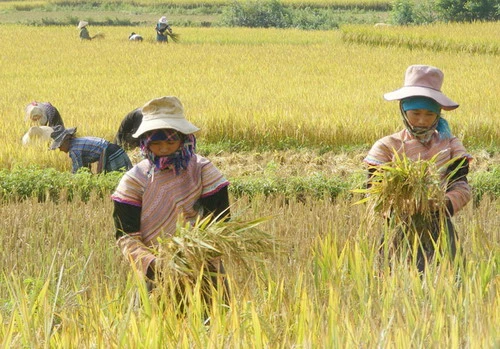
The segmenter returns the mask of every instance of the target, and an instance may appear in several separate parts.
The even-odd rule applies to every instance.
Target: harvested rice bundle
[[[158,251],[157,266],[159,273],[178,284],[190,283],[192,285],[208,270],[213,263],[221,258],[239,262],[247,267],[250,260],[257,260],[260,253],[274,253],[278,247],[277,241],[274,236],[256,227],[262,223],[268,220],[268,217],[251,220],[241,220],[233,216],[230,221],[212,221],[210,216],[196,221],[194,225],[189,223],[177,225],[176,233],[171,237],[160,241]]]
[[[449,227],[447,223],[446,204],[446,189],[451,183],[451,179],[462,165],[457,166],[454,171],[446,172],[451,164],[457,162],[456,157],[440,167],[436,166],[439,153],[428,160],[412,160],[403,155],[395,153],[392,162],[374,168],[367,189],[354,190],[356,192],[366,194],[365,198],[356,203],[368,202],[370,211],[374,213],[382,213],[388,225],[382,240],[383,242],[380,247],[381,256],[385,255],[384,249],[391,259],[397,255],[415,260],[420,271],[424,269],[424,264],[432,259],[437,245],[446,250],[450,248],[446,232]]]
[[[92,39],[103,39],[105,38],[105,34],[100,32],[92,36]]]
[[[449,179],[453,177],[454,171],[445,176],[443,174],[450,164],[458,159],[452,159],[440,168],[436,164],[439,153],[428,160],[411,160],[404,154],[400,155],[395,152],[393,161],[380,166],[374,167],[368,188],[356,190],[354,192],[366,194],[366,197],[356,203],[370,202],[373,212],[381,212],[385,217],[390,213],[397,223],[406,220],[410,217],[418,216],[426,218],[436,213],[444,213],[446,206],[446,190]]]
[[[172,41],[176,43],[179,42],[180,38],[180,34],[172,32],[166,31],[165,34],[170,37]]]

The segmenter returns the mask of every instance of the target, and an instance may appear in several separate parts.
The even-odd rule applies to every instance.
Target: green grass
[[[367,174],[359,169],[350,169],[342,174],[332,175],[322,171],[304,173],[298,169],[286,173],[285,168],[274,162],[268,162],[263,172],[240,174],[227,177],[231,181],[230,192],[237,199],[245,197],[250,198],[258,197],[262,195],[266,197],[282,197],[287,200],[306,202],[325,199],[330,201],[334,201],[339,198],[352,198],[351,190],[363,188]],[[47,201],[71,201],[78,200],[87,201],[93,198],[106,199],[113,191],[122,175],[120,172],[97,175],[93,175],[88,171],[83,169],[76,175],[66,172],[60,172],[51,168],[45,169],[34,165],[28,168],[24,167],[17,167],[12,170],[5,169],[0,171],[0,199],[5,202],[9,202],[35,198],[42,202]],[[468,177],[473,189],[475,204],[479,204],[484,195],[495,198],[500,198],[500,168],[493,164],[484,170],[472,171]]]
[[[142,3],[113,2],[109,3],[53,2],[48,3],[40,2],[25,2],[21,4],[8,2],[0,5],[0,23],[15,23],[39,26],[46,25],[77,25],[79,20],[86,20],[93,25],[106,26],[137,26],[154,25],[161,14],[166,14],[172,26],[181,27],[195,27],[218,26],[222,25],[221,18],[226,6],[209,2],[196,4],[153,5],[149,3]],[[285,4],[294,15],[305,19],[308,13],[329,18],[330,28],[337,28],[339,24],[350,23],[371,23],[382,22],[387,19],[389,7],[385,4],[373,6],[367,3],[355,4],[323,5],[314,3],[305,7],[292,4]]]

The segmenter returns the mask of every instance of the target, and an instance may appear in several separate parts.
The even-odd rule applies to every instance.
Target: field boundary
[[[370,45],[374,46],[399,47],[415,50],[422,49],[436,51],[464,52],[474,54],[479,54],[500,55],[500,42],[494,38],[488,39],[478,37],[465,37],[458,39],[451,39],[453,36],[437,35],[434,33],[432,28],[437,28],[429,26],[429,30],[421,31],[412,31],[410,27],[405,27],[387,26],[379,28],[374,28],[370,26],[361,25],[357,26],[351,25],[340,27],[342,35],[342,39],[346,42]]]

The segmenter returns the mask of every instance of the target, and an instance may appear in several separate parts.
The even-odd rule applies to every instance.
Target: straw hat
[[[163,16],[159,19],[159,23],[168,24],[168,21],[166,17],[164,16]]]
[[[58,126],[54,126],[54,130],[51,134],[51,138],[53,139],[52,145],[51,143],[49,150],[54,150],[60,147],[63,142],[66,138],[67,137],[71,135],[74,135],[76,131],[76,128],[67,128],[67,129],[60,125],[56,125]]]
[[[142,121],[137,131],[133,135],[133,137],[138,138],[143,134],[149,131],[160,129],[173,129],[185,134],[192,134],[200,129],[185,119],[183,105],[177,97],[171,96],[166,96],[151,100],[142,107],[142,112],[143,116]]]
[[[87,21],[80,21],[78,25],[78,29],[81,29],[85,27],[89,24]]]
[[[452,110],[460,106],[441,92],[441,88],[443,83],[444,75],[442,71],[436,67],[424,65],[413,65],[408,67],[405,74],[404,85],[403,87],[395,91],[384,94],[384,98],[389,101],[396,100],[401,100],[405,98],[416,96],[421,96],[431,98],[441,105],[442,109],[447,110]]]

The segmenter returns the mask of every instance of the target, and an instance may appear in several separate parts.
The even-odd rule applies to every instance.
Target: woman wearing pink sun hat
[[[437,155],[437,165],[440,169],[451,160],[455,160],[442,174],[443,178],[451,176],[447,182],[445,202],[447,241],[449,253],[453,259],[456,253],[456,235],[454,227],[451,221],[451,217],[464,207],[472,199],[471,188],[468,183],[467,177],[469,170],[469,163],[472,159],[459,139],[452,134],[448,122],[443,118],[442,110],[450,111],[456,109],[459,105],[444,94],[441,90],[444,78],[443,72],[438,68],[427,65],[411,65],[406,70],[404,82],[404,86],[394,91],[384,94],[384,98],[389,101],[399,101],[399,109],[404,127],[401,131],[377,140],[363,161],[369,166],[370,178],[378,166],[394,161],[395,152],[399,155],[403,155],[412,160],[429,160]],[[419,270],[424,271],[426,264],[435,254],[435,248],[433,242],[437,242],[441,233],[440,218],[436,211],[433,220],[428,223],[421,233],[429,235],[428,243],[421,243],[417,251],[416,262]]]

